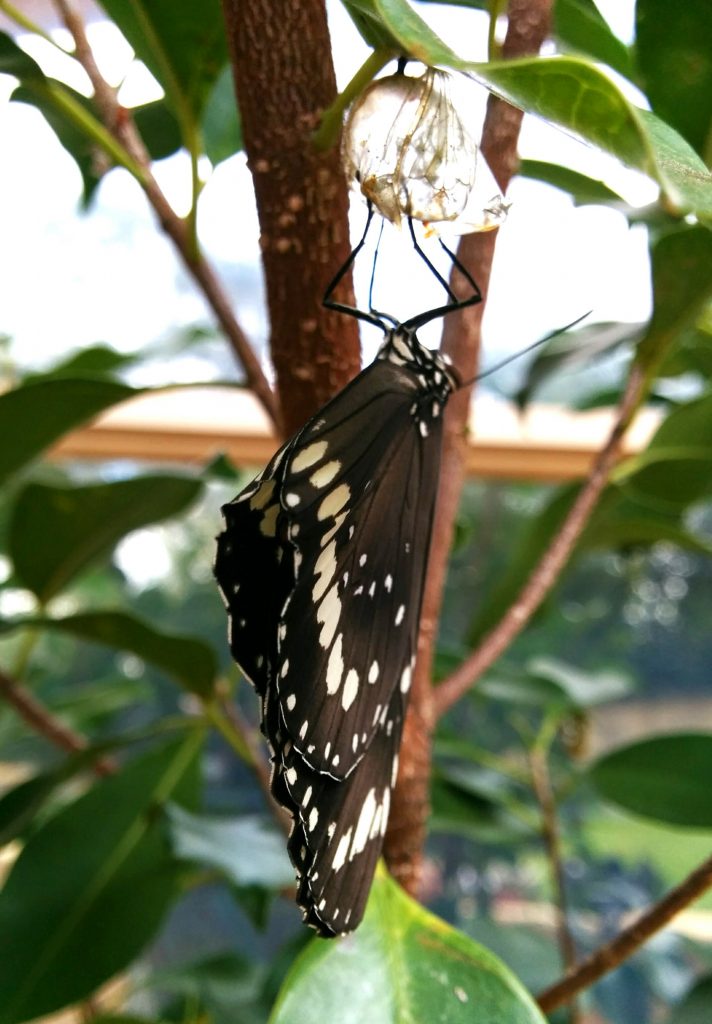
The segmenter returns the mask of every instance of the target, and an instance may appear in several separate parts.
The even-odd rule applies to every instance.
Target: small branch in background
[[[576,966],[577,954],[574,940],[570,925],[570,919],[557,810],[549,769],[548,757],[550,750],[549,746],[537,744],[529,751],[532,786],[541,814],[541,830],[549,865],[556,916],[557,939],[564,969],[569,972]],[[579,1014],[575,1002],[570,1003],[571,1017],[571,1024],[578,1024]]]
[[[0,670],[0,697],[10,704],[32,730],[45,738],[56,747],[69,753],[75,753],[85,750],[89,745],[86,737],[67,726],[53,714],[24,687]],[[91,766],[93,771],[100,776],[108,776],[117,770],[117,766],[113,759],[98,756]]]
[[[681,911],[712,887],[712,855],[697,868],[679,885],[673,889],[661,900],[644,913],[631,925],[620,932],[618,936],[581,962],[561,980],[539,994],[537,1001],[542,1010],[547,1013],[569,1002],[574,995],[586,988],[627,960],[645,942],[662,929]]]
[[[596,458],[590,477],[582,487],[563,523],[518,596],[497,625],[485,636],[480,645],[435,691],[434,700],[437,717],[441,716],[472,687],[477,680],[497,659],[523,629],[556,583],[585,527],[608,481],[610,474],[618,459],[621,440],[643,395],[645,384],[644,373],[634,364],[618,409],[614,425],[607,441]]]
[[[55,5],[74,41],[76,58],[87,74],[94,90],[94,99],[101,118],[108,131],[118,140],[132,159],[142,170],[141,185],[163,229],[173,242],[187,269],[198,285],[224,332],[239,362],[244,370],[247,382],[279,431],[281,424],[279,406],[252,346],[235,316],[228,298],[212,267],[196,249],[192,235],[185,220],[178,216],[167,201],[152,173],[150,157],[130,115],[129,111],[118,102],[116,90],[105,80],[96,63],[82,19],[69,0],[54,0]]]

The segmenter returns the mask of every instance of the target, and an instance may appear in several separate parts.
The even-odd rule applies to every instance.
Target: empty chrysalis
[[[464,125],[452,100],[449,74],[428,67],[422,77],[410,77],[401,72],[373,82],[352,106],[344,130],[344,158],[347,174],[354,184],[385,218],[397,225],[407,217],[423,222],[436,232],[440,224],[459,234],[490,230],[499,226],[505,218],[508,209],[495,179],[481,152]]]

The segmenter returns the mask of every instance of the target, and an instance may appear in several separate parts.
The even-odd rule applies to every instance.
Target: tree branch
[[[89,746],[86,737],[67,726],[53,714],[24,687],[0,670],[0,695],[10,704],[29,727],[35,732],[43,736],[55,746],[69,753],[76,753],[84,750]],[[105,757],[97,757],[91,766],[96,775],[107,776],[116,771],[117,766],[112,759]]]
[[[422,856],[429,806],[429,781],[432,755],[431,738],[435,720],[431,679],[436,633],[456,514],[464,480],[465,434],[469,416],[470,388],[457,391],[449,401],[445,417],[441,475],[421,617],[417,659],[401,750],[399,777],[393,799],[384,850],[389,869],[413,895],[418,893]],[[481,149],[504,193],[517,165],[517,142],[523,113],[493,96],[489,96]],[[509,59],[537,52],[547,36],[552,0],[509,0],[508,27],[502,55]],[[480,343],[480,330],[485,301],[446,318],[442,346],[465,380],[475,375]],[[471,272],[486,299],[497,232],[464,236],[458,249],[458,258]],[[460,299],[471,290],[459,272],[453,268],[450,285]]]
[[[185,266],[198,285],[224,332],[245,374],[246,382],[262,404],[279,431],[281,425],[279,406],[253,349],[234,313],[228,298],[212,267],[196,247],[185,220],[178,216],[167,201],[152,173],[150,157],[128,111],[118,101],[116,91],[103,77],[97,65],[81,18],[69,0],[53,0],[74,41],[76,58],[87,74],[94,90],[94,99],[101,118],[107,129],[118,141],[142,171],[141,185],[164,231],[173,242]]]
[[[581,489],[562,525],[517,598],[497,625],[485,636],[480,645],[435,691],[434,698],[437,717],[443,715],[496,660],[522,630],[548,594],[558,579],[586,525],[608,481],[610,473],[618,458],[622,437],[643,395],[645,380],[643,372],[634,363],[618,410],[615,423],[607,441],[596,458],[591,475]]]
[[[611,941],[583,961],[562,979],[539,994],[537,1001],[542,1010],[547,1013],[570,1001],[573,995],[589,986],[630,957],[636,950],[674,918],[676,914],[693,902],[712,886],[712,855],[696,869],[680,884]]]

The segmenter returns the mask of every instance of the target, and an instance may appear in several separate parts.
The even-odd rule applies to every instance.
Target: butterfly
[[[215,574],[228,611],[230,647],[233,657],[261,699],[261,728],[269,743],[273,759],[272,793],[294,820],[287,848],[298,875],[297,898],[307,922],[326,938],[353,930],[361,921],[386,830],[408,697],[414,671],[420,614],[440,468],[444,409],[460,378],[441,353],[427,349],[418,341],[417,330],[435,316],[480,300],[479,289],[451,252],[447,252],[474,288],[472,296],[459,303],[446,285],[451,303],[400,323],[373,310],[356,310],[333,301],[332,293],[362,247],[366,234],[330,286],[324,304],[382,327],[384,340],[374,360],[279,449],[265,469],[222,510],[226,527],[218,538]],[[416,249],[441,282],[445,283],[416,243]]]

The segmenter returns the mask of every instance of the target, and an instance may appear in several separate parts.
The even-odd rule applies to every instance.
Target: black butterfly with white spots
[[[226,528],[219,536],[215,573],[228,611],[230,646],[234,659],[260,695],[262,728],[272,750],[272,792],[294,821],[287,847],[298,874],[297,899],[308,922],[325,938],[353,930],[361,921],[386,829],[397,774],[399,748],[415,660],[420,613],[440,467],[443,411],[460,380],[442,356],[420,345],[415,331],[430,319],[480,298],[477,288],[470,299],[445,306],[389,327],[381,314],[352,310],[328,298],[359,250],[359,245],[328,291],[325,304],[381,326],[386,336],[374,362],[366,368],[281,447],[264,471],[222,509]]]

